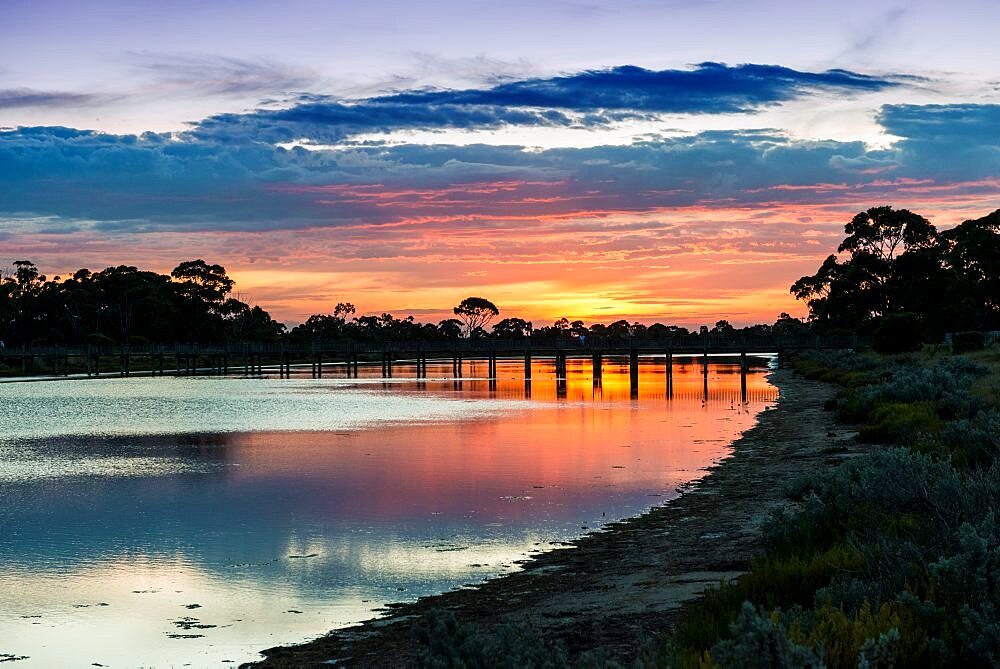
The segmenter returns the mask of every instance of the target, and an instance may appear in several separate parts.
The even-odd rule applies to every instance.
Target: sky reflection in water
[[[29,656],[17,666],[57,666],[68,661],[109,665],[210,666],[253,659],[260,648],[315,637],[330,628],[366,618],[381,605],[455,587],[515,568],[519,558],[676,496],[675,488],[727,453],[728,445],[777,394],[758,368],[747,377],[748,404],[741,404],[738,366],[712,363],[706,402],[700,364],[676,362],[673,399],[667,399],[663,363],[642,365],[638,400],[629,399],[627,365],[607,360],[602,386],[592,384],[589,361],[571,361],[565,397],[558,397],[550,363],[536,361],[528,399],[520,363],[501,363],[495,390],[475,376],[485,374],[486,362],[468,365],[464,380],[413,381],[413,367],[398,365],[391,383],[375,379],[119,379],[3,384],[0,394],[0,653]],[[430,367],[431,376],[450,376],[451,364]]]

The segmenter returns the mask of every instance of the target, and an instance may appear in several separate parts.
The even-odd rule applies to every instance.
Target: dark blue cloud
[[[578,111],[615,110],[662,113],[734,113],[751,111],[765,105],[786,101],[818,89],[834,89],[846,92],[875,91],[898,85],[893,79],[875,77],[837,69],[817,73],[803,72],[781,66],[749,64],[731,66],[707,61],[689,70],[650,70],[634,66],[624,66],[544,79],[533,79],[504,83],[484,90],[428,91],[409,92],[378,98],[380,102],[393,104],[456,105],[475,105],[548,108]]]
[[[900,159],[915,176],[924,173],[947,179],[966,180],[1000,177],[1000,104],[955,104],[951,105],[889,105],[882,107],[877,119],[887,133],[903,138],[895,147]]]
[[[951,105],[884,105],[878,115],[878,120],[888,133],[902,137],[927,140],[942,139],[954,139],[966,142],[981,142],[995,145],[1000,137],[1000,104],[953,104]]]
[[[339,185],[418,191],[496,181],[523,181],[559,184],[556,195],[595,210],[641,210],[659,207],[712,206],[752,206],[773,201],[820,202],[831,193],[856,192],[859,200],[883,199],[884,192],[872,189],[872,182],[959,184],[996,177],[1000,172],[1000,107],[992,105],[892,106],[883,108],[878,117],[888,132],[903,138],[889,148],[875,150],[859,142],[793,140],[777,131],[713,131],[690,136],[654,139],[628,145],[524,151],[521,146],[372,145],[329,151],[286,150],[258,141],[239,142],[195,135],[113,135],[63,128],[22,128],[0,133],[0,217],[52,216],[70,221],[93,221],[103,230],[264,230],[310,226],[334,227],[361,222],[378,224],[396,219],[403,211],[363,197],[348,197],[316,187]],[[546,210],[542,202],[504,205],[499,191],[495,201],[470,195],[449,210],[440,198],[415,198],[405,215],[432,216],[460,213],[463,206],[475,214]],[[59,229],[59,221],[47,223],[47,230]]]
[[[198,136],[243,141],[249,140],[277,142],[306,138],[322,142],[337,142],[350,135],[365,132],[436,128],[491,129],[507,125],[596,127],[627,119],[644,118],[666,113],[704,114],[745,113],[821,90],[833,90],[846,94],[880,90],[901,84],[904,78],[875,77],[838,69],[815,73],[771,65],[703,63],[690,70],[650,70],[630,65],[557,77],[528,79],[503,83],[485,89],[408,91],[351,102],[307,95],[292,108],[213,116],[198,124],[192,132]]]

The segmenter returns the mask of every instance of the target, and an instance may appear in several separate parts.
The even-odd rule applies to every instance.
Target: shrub
[[[900,353],[916,351],[921,348],[923,341],[923,328],[917,315],[908,313],[896,313],[883,316],[873,333],[872,348],[876,351],[882,353]]]
[[[98,332],[88,334],[85,338],[86,343],[96,346],[114,346],[117,342],[110,337]]]
[[[539,636],[525,626],[507,625],[502,627],[495,633],[486,633],[475,626],[458,621],[452,612],[432,611],[425,615],[414,629],[414,634],[423,647],[419,659],[419,666],[429,669],[458,669],[471,668],[496,669],[562,669],[571,666],[565,649],[560,645],[547,643]]]
[[[809,667],[822,668],[824,664],[821,658],[809,648],[795,643],[790,639],[777,613],[763,615],[749,602],[744,602],[739,617],[731,629],[732,638],[717,643],[711,650],[712,660],[723,668],[748,669],[798,669]]]
[[[893,402],[876,406],[869,414],[869,423],[861,427],[858,437],[860,441],[871,443],[888,442],[892,443],[915,442],[921,435],[935,435],[942,430],[942,422],[932,404],[926,402],[916,403],[906,403]]]
[[[963,332],[955,333],[952,338],[952,349],[955,354],[981,350],[985,348],[985,335],[981,332],[972,331],[968,332]]]
[[[945,448],[952,453],[957,462],[963,464],[979,464],[991,462],[1000,452],[1000,411],[993,408],[976,413],[973,418],[958,420],[948,423],[941,432],[940,441]]]

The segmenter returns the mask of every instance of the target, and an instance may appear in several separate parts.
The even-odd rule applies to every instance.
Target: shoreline
[[[563,642],[571,657],[595,649],[621,660],[631,660],[645,641],[669,629],[681,605],[700,596],[706,587],[741,576],[758,550],[761,525],[773,510],[785,504],[782,487],[803,472],[833,467],[867,448],[854,442],[855,431],[838,423],[822,406],[837,390],[834,386],[804,378],[785,368],[771,371],[770,381],[779,388],[778,402],[758,415],[756,424],[733,443],[731,454],[710,469],[678,498],[635,517],[613,523],[569,543],[573,547],[541,553],[526,560],[521,571],[496,577],[477,585],[391,606],[388,615],[332,631],[314,641],[264,650],[265,659],[246,667],[354,666],[385,667],[413,664],[420,649],[412,634],[414,623],[431,609],[449,610],[462,622],[475,624],[485,631],[510,623],[525,624],[546,640]]]

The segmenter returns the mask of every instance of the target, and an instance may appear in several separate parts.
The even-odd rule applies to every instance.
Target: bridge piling
[[[530,351],[525,351],[524,356],[524,377],[526,384],[526,388],[527,396],[530,397],[530,384],[532,377],[532,371],[531,367],[532,357]]]
[[[637,396],[639,381],[639,360],[638,349],[632,348],[629,352],[629,365],[630,387],[630,392],[633,396]]]
[[[592,377],[596,383],[602,378],[603,373],[602,366],[602,352],[596,352],[592,354]]]
[[[666,389],[666,391],[668,400],[673,397],[673,353],[671,349],[667,349],[665,356]]]
[[[565,381],[567,374],[567,368],[566,363],[567,357],[565,351],[557,351],[556,356],[556,360],[555,371],[557,379],[561,379]]]

